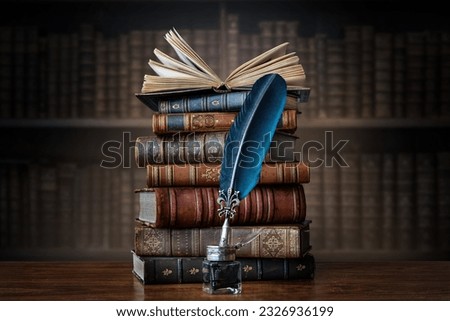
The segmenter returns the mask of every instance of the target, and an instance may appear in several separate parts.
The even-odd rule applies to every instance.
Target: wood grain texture
[[[315,280],[279,281],[255,281],[243,283],[243,293],[239,295],[209,295],[202,292],[200,284],[143,285],[132,275],[132,262],[0,262],[0,300],[116,300],[262,300],[394,300],[450,300],[450,261],[400,261],[396,262],[332,263],[318,262]]]

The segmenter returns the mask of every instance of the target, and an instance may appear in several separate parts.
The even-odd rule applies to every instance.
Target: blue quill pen
[[[287,88],[285,80],[279,74],[267,74],[255,82],[241,109],[229,131],[225,144],[223,161],[221,167],[219,195],[217,201],[220,205],[219,215],[224,217],[219,247],[226,247],[230,246],[231,231],[229,225],[229,221],[236,213],[235,208],[252,190],[258,182],[262,164],[268,151],[274,134],[285,105]]]

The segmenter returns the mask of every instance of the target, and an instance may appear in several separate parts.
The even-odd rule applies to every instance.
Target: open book
[[[165,35],[165,39],[173,48],[178,56],[179,60],[173,58],[157,49],[153,50],[155,55],[159,61],[149,60],[149,65],[157,75],[145,75],[142,89],[142,93],[161,93],[171,91],[178,91],[201,90],[212,89],[220,91],[238,90],[244,88],[250,88],[256,80],[266,74],[273,73],[277,73],[285,79],[289,90],[295,90],[302,88],[301,83],[305,78],[305,74],[302,66],[299,62],[299,58],[294,52],[286,54],[288,42],[283,43],[267,51],[244,63],[231,72],[225,80],[222,80],[207,64],[189,45],[174,28]]]

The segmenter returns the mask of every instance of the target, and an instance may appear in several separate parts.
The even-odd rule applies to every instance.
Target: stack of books
[[[225,141],[229,129],[249,92],[249,88],[234,90],[213,91],[205,86],[191,90],[192,78],[182,76],[182,70],[194,74],[194,69],[163,54],[156,49],[155,53],[162,63],[150,62],[150,66],[157,71],[158,76],[146,76],[142,93],[136,96],[156,112],[152,116],[153,135],[138,137],[136,141],[136,162],[139,167],[146,167],[146,187],[136,190],[139,200],[140,209],[135,224],[135,233],[133,255],[133,272],[143,284],[182,283],[202,282],[202,265],[208,245],[218,245],[223,219],[218,214],[219,177]],[[243,280],[311,279],[314,275],[315,261],[311,251],[309,222],[306,217],[306,203],[303,185],[309,182],[310,176],[309,167],[296,157],[295,144],[297,137],[293,135],[297,129],[298,104],[308,100],[309,88],[289,88],[292,71],[284,75],[288,85],[288,95],[285,107],[270,149],[262,166],[259,183],[246,198],[242,200],[232,221],[232,244],[244,243],[255,235],[255,240],[237,250],[237,260],[241,262]],[[291,54],[284,55],[286,43],[264,53],[260,61],[252,60],[243,65],[267,66],[272,59],[279,63],[266,73],[287,71],[281,63],[284,56],[295,57]],[[196,64],[198,69],[208,70],[204,63],[177,33],[166,34],[166,40],[178,50],[181,46],[184,51],[179,57]],[[179,75],[180,79],[167,77],[166,74]],[[253,74],[243,72],[249,77]],[[228,88],[229,83],[221,85]]]

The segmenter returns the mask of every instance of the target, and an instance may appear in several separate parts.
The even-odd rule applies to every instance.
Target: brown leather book
[[[222,131],[220,132],[197,132],[168,134],[152,136],[145,136],[137,137],[135,144],[135,160],[138,167],[144,167],[149,164],[183,164],[206,163],[219,163],[222,161],[226,138],[228,131]],[[298,160],[299,156],[296,150],[296,141],[298,137],[291,134],[280,132],[275,132],[267,156],[266,154],[265,162],[292,162]]]
[[[182,186],[219,186],[220,171],[221,165],[216,163],[200,163],[198,164],[178,164],[157,165],[151,164],[147,165],[147,187]],[[300,184],[309,183],[310,179],[310,170],[308,165],[302,162],[284,162],[280,163],[263,163],[260,177],[259,184],[276,184],[295,183]]]
[[[234,226],[232,229],[231,244],[243,243],[251,237],[257,234],[256,238],[249,243],[239,248],[236,253],[237,257],[282,258],[299,258],[304,256],[311,249],[309,235],[310,231],[309,227],[310,221],[304,221],[300,224],[256,226]],[[134,243],[134,250],[137,255],[148,256],[206,256],[206,246],[211,245],[218,244],[222,227],[202,228],[174,229],[168,228],[153,228],[141,221],[136,220],[135,226]]]
[[[223,219],[217,213],[219,207],[217,200],[219,187],[158,187],[137,190],[140,208],[138,218],[156,228],[172,228],[213,227],[222,225]],[[243,199],[236,209],[236,213],[230,225],[255,225],[288,224],[300,223],[305,220],[306,212],[305,196],[303,186],[299,184],[281,184],[279,185],[260,185],[254,188],[247,197]]]
[[[228,131],[234,120],[237,114],[236,112],[201,112],[197,113],[167,114],[152,114],[152,129],[155,134],[161,134],[183,132],[191,132],[195,131],[199,132],[220,131]],[[292,109],[284,111],[280,120],[277,126],[278,130],[290,133],[294,133],[297,128],[297,110]]]

